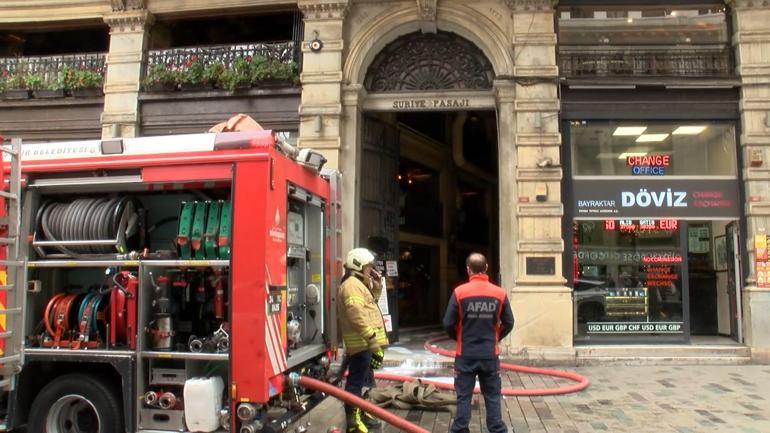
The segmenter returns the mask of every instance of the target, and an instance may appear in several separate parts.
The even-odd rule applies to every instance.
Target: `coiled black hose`
[[[126,231],[135,231],[139,216],[137,212],[139,207],[136,201],[130,197],[109,198],[80,198],[68,203],[64,203],[52,201],[45,202],[38,210],[36,217],[36,225],[38,234],[44,234],[38,240],[56,241],[118,240],[117,245],[95,245],[57,246],[53,247],[67,256],[76,257],[87,254],[105,255],[119,253],[126,253],[128,249]]]

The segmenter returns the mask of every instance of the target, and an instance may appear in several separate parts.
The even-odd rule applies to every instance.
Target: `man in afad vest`
[[[468,433],[471,414],[471,399],[477,376],[485,402],[487,430],[491,433],[507,433],[507,427],[501,417],[501,384],[498,342],[510,333],[513,328],[514,320],[510,305],[504,289],[490,282],[486,272],[488,267],[486,258],[481,253],[471,253],[466,260],[466,269],[469,276],[469,282],[458,286],[451,297],[442,323],[450,338],[456,340],[455,376],[454,383],[457,396],[457,412],[449,432],[454,433]]]
[[[367,382],[371,368],[381,366],[384,348],[388,343],[383,317],[378,305],[378,300],[383,289],[380,280],[380,276],[374,268],[375,255],[365,248],[355,248],[348,253],[345,263],[346,272],[339,289],[337,300],[337,310],[340,330],[343,340],[348,371],[345,391],[361,397],[363,387]],[[368,433],[370,428],[380,425],[379,421],[354,406],[346,405],[347,433]]]

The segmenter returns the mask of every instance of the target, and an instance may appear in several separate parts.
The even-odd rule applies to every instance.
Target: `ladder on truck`
[[[21,156],[22,140],[14,138],[9,145],[3,145],[0,138],[0,152],[3,156],[2,160],[10,164],[10,176],[6,180],[4,170],[0,169],[0,233],[0,392],[3,398],[0,408],[0,431],[4,431],[10,392],[15,389],[17,376],[23,363],[23,314],[26,297],[25,283],[26,279],[25,261],[20,257],[21,183]]]

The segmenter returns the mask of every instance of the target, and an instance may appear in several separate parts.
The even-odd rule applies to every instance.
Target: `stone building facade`
[[[345,248],[364,242],[363,227],[382,221],[368,219],[360,206],[367,168],[362,144],[368,115],[386,119],[405,112],[487,111],[496,113],[496,193],[497,247],[493,259],[499,262],[500,284],[507,289],[516,318],[516,331],[505,343],[511,356],[574,359],[577,316],[572,266],[572,191],[565,128],[582,117],[568,118],[564,115],[568,94],[583,93],[596,98],[603,92],[639,84],[633,73],[603,75],[593,70],[594,80],[569,82],[560,63],[559,23],[567,7],[602,6],[608,2],[537,0],[377,0],[299,0],[295,2],[260,0],[76,0],[72,1],[30,0],[26,2],[0,2],[0,30],[64,27],[80,22],[103,23],[110,29],[103,100],[63,103],[57,113],[65,117],[74,110],[97,109],[98,117],[77,131],[63,135],[78,138],[96,134],[104,138],[193,130],[231,110],[245,111],[270,127],[294,131],[299,145],[321,150],[343,176],[343,238]],[[184,15],[199,17],[261,12],[293,10],[301,14],[303,27],[298,39],[301,54],[300,88],[232,95],[218,93],[205,96],[206,114],[181,111],[171,120],[171,112],[190,102],[201,103],[199,96],[181,93],[170,96],[147,95],[142,88],[149,50],[148,41],[157,22]],[[740,340],[759,358],[770,358],[770,289],[757,284],[753,238],[770,227],[770,170],[770,55],[770,3],[758,0],[730,0],[723,5],[733,61],[726,77],[692,80],[667,76],[654,83],[642,82],[639,92],[705,91],[711,101],[721,88],[740,92],[736,104],[736,174],[742,194],[738,205],[743,271],[738,288]],[[435,74],[422,85],[407,77],[394,77],[395,84],[378,88],[369,82],[380,53],[391,53],[378,64],[387,64],[400,54],[393,44],[440,44],[441,35],[458,38],[484,56],[490,82],[481,85],[439,80],[439,75],[464,76],[469,64],[449,57],[432,69],[419,64],[418,59],[402,59],[404,72]],[[56,138],[39,132],[46,125],[21,126],[0,121],[0,133],[51,139]],[[35,101],[4,103],[0,112],[35,117]],[[621,3],[631,9],[662,6],[685,7],[694,1],[642,1]],[[638,16],[625,13],[622,19],[630,23]],[[604,11],[592,17],[607,17]]]

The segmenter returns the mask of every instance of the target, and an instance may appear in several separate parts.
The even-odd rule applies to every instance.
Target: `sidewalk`
[[[588,377],[591,383],[587,390],[577,394],[549,397],[505,397],[505,418],[512,432],[569,433],[632,433],[661,432],[692,433],[711,432],[770,433],[770,366],[763,365],[725,366],[616,366],[584,367],[570,369]],[[444,412],[395,411],[400,415],[433,432],[446,432],[451,421],[449,414]],[[321,412],[325,415],[320,423],[311,422],[307,432],[326,432],[330,425],[342,427],[341,404],[329,399],[313,412]],[[504,373],[504,386],[532,388],[553,387],[568,382],[547,377]],[[477,402],[475,407],[471,433],[482,433],[483,413],[483,402]],[[382,433],[396,433],[396,429],[386,426]]]

